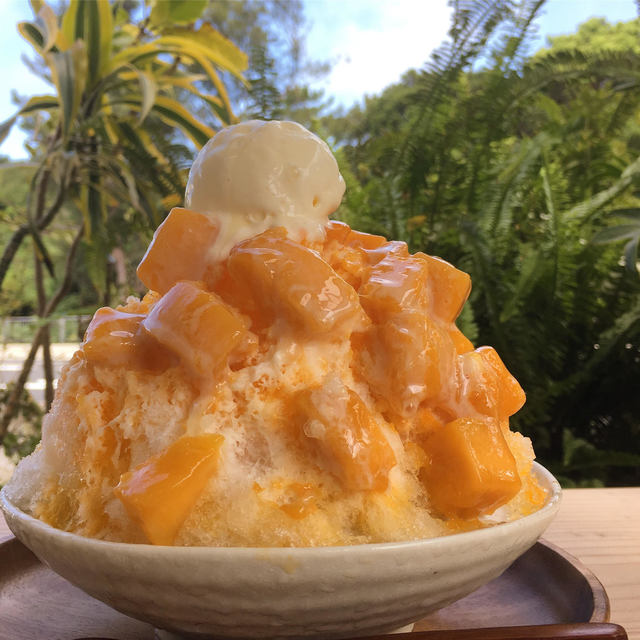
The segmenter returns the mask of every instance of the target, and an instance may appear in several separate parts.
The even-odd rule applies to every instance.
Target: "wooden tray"
[[[556,623],[605,622],[609,620],[609,602],[602,584],[574,558],[547,542],[539,542],[518,560],[501,576],[472,594],[416,623],[414,631]],[[151,625],[137,621],[115,611],[76,588],[42,564],[28,549],[15,539],[0,544],[0,640],[71,640],[84,637],[98,637],[122,640],[154,640],[154,631]]]

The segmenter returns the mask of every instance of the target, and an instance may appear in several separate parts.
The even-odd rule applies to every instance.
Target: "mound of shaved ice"
[[[310,228],[298,223],[289,230],[276,215],[254,228],[228,229],[232,216],[227,210],[218,219],[214,207],[204,212],[175,208],[159,228],[137,272],[151,291],[141,300],[131,297],[121,306],[97,311],[81,347],[62,371],[52,409],[45,419],[42,442],[35,453],[21,462],[6,490],[17,506],[57,528],[100,539],[137,543],[222,546],[308,546],[357,544],[426,538],[486,526],[525,515],[539,508],[546,497],[532,473],[533,450],[530,441],[509,429],[509,418],[524,404],[524,392],[491,347],[475,348],[454,323],[471,289],[469,276],[438,258],[408,251],[406,244],[355,231],[342,223],[315,218]],[[254,124],[233,135],[261,135],[252,148],[281,135],[283,127]],[[327,176],[296,185],[296,198],[307,200]],[[322,155],[321,171],[333,173],[333,165]],[[287,141],[298,129],[286,127]],[[309,145],[308,131],[299,138]]]

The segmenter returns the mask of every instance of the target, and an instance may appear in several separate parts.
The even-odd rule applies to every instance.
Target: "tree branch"
[[[45,322],[38,329],[33,339],[29,354],[23,364],[22,371],[8,400],[0,420],[0,444],[3,439],[11,422],[17,413],[21,396],[34,363],[38,348],[48,339],[49,323]],[[84,233],[84,225],[80,225],[70,247],[65,266],[65,273],[63,281],[57,291],[43,308],[42,318],[46,319],[54,312],[58,305],[62,301],[71,285],[72,280],[73,264],[77,250]]]
[[[84,234],[84,224],[81,224],[77,231],[70,247],[65,264],[65,269],[63,281],[59,288],[49,301],[45,308],[44,316],[47,317],[51,315],[65,296],[70,288],[72,281],[73,263],[81,240]]]
[[[34,363],[37,352],[47,328],[47,325],[41,325],[34,336],[28,356],[23,363],[23,367],[10,396],[6,404],[0,420],[0,443],[2,442],[8,430],[10,424],[18,411],[21,396]]]
[[[46,330],[42,338],[41,343],[43,351],[43,365],[45,381],[45,411],[48,411],[53,401],[54,394],[53,381],[53,365],[51,356],[49,324],[47,324]],[[35,265],[34,274],[36,288],[38,301],[38,314],[42,319],[46,306],[46,297],[42,261],[35,246],[34,248],[34,261]]]
[[[45,211],[44,200],[46,189],[49,179],[46,171],[39,183],[37,201],[37,209],[34,222],[37,230],[40,231],[44,230],[52,221],[64,202],[68,186],[65,182],[60,183],[59,189],[55,199],[51,204],[49,208]],[[0,259],[0,289],[1,291],[4,279],[13,260],[24,239],[30,232],[31,228],[30,224],[26,223],[18,227],[7,243]]]
[[[25,236],[29,235],[30,227],[28,224],[23,224],[16,230],[9,240],[0,259],[0,290],[1,290],[4,278]]]

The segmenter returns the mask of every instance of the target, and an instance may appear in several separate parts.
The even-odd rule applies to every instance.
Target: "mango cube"
[[[411,417],[424,400],[432,401],[439,398],[443,391],[448,371],[448,364],[454,358],[454,345],[440,326],[418,310],[390,314],[382,321],[370,328],[359,342],[358,368],[366,378],[374,394],[385,399],[391,409],[400,416]]]
[[[351,286],[336,274],[334,270],[315,252],[287,238],[283,227],[269,230],[238,244],[231,250],[227,265],[232,277],[243,286],[250,286],[264,311],[275,317],[284,315],[293,327],[314,333],[336,332],[343,335],[350,332],[364,317],[357,294]]]
[[[218,434],[202,434],[197,436],[183,436],[170,445],[164,452],[150,458],[132,470],[122,475],[119,483],[114,490],[116,495],[123,503],[130,516],[139,523],[149,542],[156,545],[171,545],[184,521],[217,468],[220,448],[225,438]]]
[[[180,358],[190,372],[197,377],[215,379],[220,368],[226,365],[228,357],[248,334],[244,321],[238,313],[215,294],[204,290],[200,284],[195,282],[183,281],[175,285],[158,301],[142,324],[145,330],[161,344],[168,348]]]
[[[354,247],[370,250],[378,248],[387,242],[384,237],[357,231],[352,229],[346,224],[340,221],[330,220],[327,226],[325,244],[329,244],[331,241],[335,241],[345,246]]]
[[[424,468],[424,479],[433,507],[443,515],[466,518],[472,518],[491,512],[514,497],[521,487],[521,480],[518,473],[515,459],[508,446],[499,423],[491,419],[458,418],[439,429],[434,430],[426,442],[425,447],[430,463]]]
[[[432,312],[436,317],[445,322],[453,322],[458,316],[471,291],[471,280],[469,275],[453,266],[440,258],[416,252],[415,256],[421,256],[428,264],[432,306]]]
[[[94,364],[103,364],[124,365],[131,364],[135,357],[137,342],[137,333],[141,323],[145,319],[145,314],[134,314],[118,311],[108,307],[104,307],[97,310],[86,331],[82,349],[88,361]]]
[[[349,490],[366,490],[383,491],[387,488],[389,471],[396,463],[395,456],[383,432],[358,394],[345,386],[337,378],[329,380],[322,386],[307,390],[301,393],[298,400],[302,415],[302,426],[304,434],[317,449],[324,464],[331,473],[338,477],[344,487]]]
[[[403,311],[426,311],[428,302],[428,287],[429,275],[427,262],[418,254],[406,257],[390,254],[372,267],[368,278],[359,289],[362,305],[370,316],[377,319],[382,318],[387,314]]]
[[[518,382],[509,372],[494,348],[485,346],[465,353],[460,356],[460,369],[465,383],[461,388],[472,406],[481,414],[495,418],[501,421],[506,420],[523,406],[526,398],[525,394]]]
[[[205,215],[182,208],[174,208],[158,228],[137,270],[138,277],[148,288],[163,294],[180,280],[202,280],[207,266],[207,255],[219,232],[218,226]]]

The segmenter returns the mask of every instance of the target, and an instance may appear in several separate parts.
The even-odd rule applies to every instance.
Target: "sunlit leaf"
[[[32,96],[19,111],[17,115],[23,115],[31,113],[35,111],[44,110],[50,110],[59,106],[59,102],[57,96],[45,95],[39,96]]]
[[[111,51],[112,29],[112,17],[111,10],[108,0],[95,0],[85,3],[86,36],[85,38],[88,56],[88,71],[90,84],[95,85],[101,78],[101,71],[106,67]]]
[[[45,40],[44,51],[47,51],[54,47],[57,39],[59,29],[58,24],[58,19],[54,11],[48,5],[44,4],[38,13],[37,21],[42,23],[44,26]]]
[[[136,186],[136,179],[133,174],[129,170],[124,163],[121,163],[119,172],[126,186],[129,195],[130,201],[134,208],[139,209],[140,207],[140,202],[138,192]]]
[[[40,11],[46,4],[43,0],[29,0],[29,3],[34,14],[35,15],[37,15]]]
[[[0,124],[0,145],[6,139],[9,134],[12,127],[15,123],[17,119],[17,115],[13,117],[8,119]]]
[[[25,21],[18,23],[17,27],[20,34],[38,53],[42,52],[45,42],[45,37],[41,31],[34,23]]]
[[[111,53],[113,26],[113,19],[111,7],[108,0],[98,0],[97,4],[98,8],[100,31],[100,53],[101,65],[100,70],[102,71],[106,65]]]
[[[609,215],[611,217],[618,217],[627,220],[632,221],[636,221],[640,222],[640,208],[622,208],[620,209],[616,209],[611,211]]]
[[[75,28],[73,42],[79,40],[84,40],[86,36],[86,13],[88,8],[87,6],[89,3],[84,0],[81,0],[77,5],[77,9],[75,23]]]
[[[640,224],[623,224],[610,227],[600,230],[592,239],[593,244],[603,244],[631,238],[640,238]]]
[[[190,44],[188,40],[177,38],[168,41],[161,38],[155,42],[129,48],[113,57],[108,65],[106,73],[111,74],[131,63],[138,63],[143,60],[166,53],[173,55],[179,54],[183,58],[188,58],[200,66],[219,93],[223,105],[222,109],[218,107],[220,117],[225,124],[229,124],[233,119],[233,113],[227,91],[216,69],[200,45]],[[158,44],[162,39],[164,43],[161,48]]]
[[[128,47],[119,52],[108,61],[105,71],[105,75],[115,72],[120,68],[126,66],[130,63],[136,62],[144,58],[156,56],[163,52],[155,43],[147,43],[140,45],[136,45]]]
[[[100,23],[100,19],[97,0],[92,0],[89,2],[83,2],[86,22],[85,38],[84,38],[87,54],[88,68],[88,85],[92,86],[99,81],[99,72],[101,60]]]
[[[191,115],[180,103],[172,99],[159,95],[154,105],[153,110],[159,114],[160,118],[172,126],[177,126],[199,147],[203,146],[214,135],[215,131],[202,123],[196,118]]]
[[[137,75],[139,80],[142,99],[142,103],[138,118],[138,125],[142,124],[152,108],[156,100],[157,90],[157,85],[153,77],[148,73],[142,71],[136,70]]]
[[[163,37],[175,36],[196,43],[208,52],[211,56],[213,61],[239,74],[248,68],[248,58],[247,54],[240,50],[237,46],[208,23],[204,23],[196,30],[178,27],[163,31]]]
[[[40,53],[45,53],[55,47],[59,38],[58,18],[52,8],[43,2],[32,2],[31,5],[35,15],[35,19],[32,23],[27,21],[18,23],[18,30],[25,40],[26,40]]]
[[[227,124],[233,121],[233,114],[230,113],[223,101],[217,95],[203,94],[193,83],[200,80],[207,76],[197,75],[183,76],[175,76],[163,75],[160,80],[161,86],[171,86],[181,88],[191,93],[207,103],[222,122]]]
[[[69,46],[76,41],[76,22],[80,0],[70,0],[69,4],[62,17],[61,32],[63,35],[64,39],[68,44]]]
[[[640,174],[640,157],[628,166],[617,181],[610,187],[600,192],[569,210],[566,215],[569,219],[579,220],[584,222],[631,186]]]
[[[170,25],[192,23],[196,21],[201,15],[207,4],[207,0],[155,0],[149,19],[152,26],[160,27]]]
[[[166,159],[160,150],[157,148],[148,132],[141,128],[138,128],[134,131],[130,132],[130,136],[134,136],[139,146],[143,148],[146,152],[160,163],[165,162]]]
[[[0,145],[6,138],[19,116],[29,114],[35,111],[45,111],[59,107],[59,102],[55,96],[46,96],[32,96],[23,107],[13,116],[0,124]]]
[[[49,52],[45,57],[51,72],[53,81],[57,89],[62,111],[62,126],[63,136],[67,137],[72,123],[76,116],[86,81],[86,57],[84,53],[84,45],[83,41],[76,41],[72,47],[63,52]]]
[[[200,36],[200,31],[194,32],[187,30],[181,31],[179,35],[163,35],[156,40],[157,45],[161,47],[168,46],[181,51],[199,61],[203,58],[224,69],[229,71],[239,79],[243,80],[242,72],[247,68],[247,58],[230,42],[215,30],[208,28],[204,37]]]
[[[125,82],[136,81],[139,85],[141,101],[137,94],[134,99],[130,100],[131,95],[123,96],[125,102],[131,104],[135,104],[141,102],[138,118],[139,126],[147,116],[155,101],[156,96],[158,92],[158,85],[154,76],[150,73],[142,70],[132,65],[127,65],[132,71],[119,72],[118,77]],[[111,105],[118,103],[112,100]]]
[[[191,49],[185,51],[185,55],[191,58],[200,65],[211,81],[218,92],[223,103],[225,111],[228,115],[227,119],[223,121],[228,124],[232,121],[233,113],[228,94],[224,85],[213,65],[210,63],[206,56],[197,51]]]

